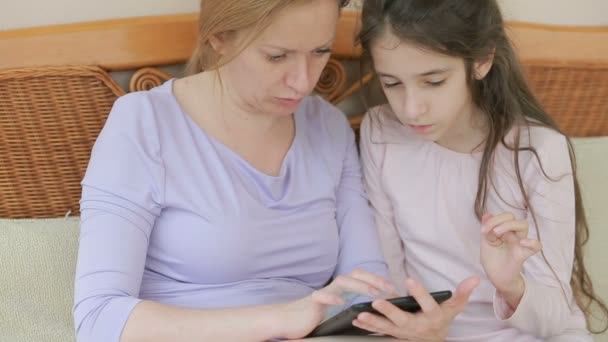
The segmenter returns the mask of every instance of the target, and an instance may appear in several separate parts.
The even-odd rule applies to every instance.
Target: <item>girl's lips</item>
[[[433,125],[407,125],[415,131],[419,133],[424,133],[429,130],[429,129],[433,127]]]

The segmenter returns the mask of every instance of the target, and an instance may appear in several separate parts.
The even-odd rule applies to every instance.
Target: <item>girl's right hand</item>
[[[337,277],[327,286],[300,300],[279,305],[279,321],[283,332],[279,337],[283,338],[294,339],[302,338],[309,334],[325,317],[328,306],[335,305],[345,305],[344,301],[341,296],[344,292],[353,292],[365,296],[373,298],[379,298],[382,294],[395,293],[395,287],[387,280],[382,277],[366,271],[357,269],[347,275],[342,275]]]
[[[389,335],[404,340],[421,341],[444,341],[447,336],[452,320],[464,309],[472,292],[480,283],[480,277],[475,276],[466,279],[459,284],[452,298],[442,303],[438,304],[424,287],[419,283],[410,279],[406,283],[408,291],[419,303],[422,310],[414,314],[403,311],[389,302],[384,300],[373,301],[372,305],[382,316],[369,313],[361,313],[353,323],[357,327],[373,332]]]

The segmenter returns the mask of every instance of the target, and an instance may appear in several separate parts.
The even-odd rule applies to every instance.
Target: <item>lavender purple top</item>
[[[344,115],[321,98],[312,96],[305,99],[294,115],[296,134],[277,177],[261,173],[230,149],[204,132],[180,107],[172,92],[172,80],[153,90],[129,94],[117,100],[95,144],[87,171],[82,183],[80,247],[76,274],[74,316],[79,341],[118,341],[123,327],[135,305],[143,299],[174,305],[198,308],[223,308],[283,302],[301,298],[322,287],[334,276],[362,268],[386,277],[387,271],[380,248],[371,210],[362,186],[362,177],[353,133]]]

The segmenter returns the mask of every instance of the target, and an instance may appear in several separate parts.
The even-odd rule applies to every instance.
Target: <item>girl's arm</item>
[[[384,158],[385,149],[385,145],[377,144],[372,143],[370,135],[371,129],[370,114],[367,114],[361,125],[360,132],[361,136],[360,147],[364,178],[364,182],[369,199],[374,212],[376,226],[379,233],[383,253],[388,266],[391,277],[398,290],[399,294],[406,295],[407,290],[404,285],[407,278],[405,267],[405,255],[403,242],[400,236],[394,220],[393,207],[384,190],[382,183],[382,166]]]
[[[389,277],[387,266],[383,258],[377,232],[374,223],[373,214],[363,187],[361,167],[357,151],[357,147],[353,131],[344,115],[336,110],[331,116],[327,116],[328,133],[336,140],[339,152],[330,158],[342,158],[343,162],[336,194],[336,218],[340,236],[340,244],[338,262],[334,276],[347,274],[356,269],[362,269],[379,275],[388,279]],[[395,290],[391,286],[390,293]]]
[[[494,299],[494,306],[497,317],[508,322],[513,326],[538,336],[546,337],[559,335],[568,330],[581,330],[582,334],[586,334],[584,316],[575,302],[570,284],[574,258],[575,234],[575,203],[573,177],[566,138],[551,131],[547,133],[543,130],[544,135],[537,138],[542,140],[536,147],[540,162],[533,156],[529,163],[522,171],[523,177],[540,236],[536,232],[536,225],[532,217],[532,212],[528,211],[527,218],[529,226],[529,239],[539,239],[546,261],[541,253],[537,253],[524,262],[521,277],[523,288],[523,293],[518,303],[514,303],[512,294],[502,295],[498,290]]]

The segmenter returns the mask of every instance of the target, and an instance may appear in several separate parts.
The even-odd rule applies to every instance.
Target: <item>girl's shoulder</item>
[[[516,129],[518,129],[520,133],[520,145],[523,146],[530,147],[541,150],[552,149],[557,146],[565,147],[567,143],[567,139],[565,135],[555,129],[533,122],[531,122],[526,124],[517,126]]]
[[[505,141],[509,147],[515,146],[519,136],[519,148],[520,152],[526,152],[531,153],[536,152],[539,156],[544,155],[551,155],[555,156],[557,154],[568,153],[568,140],[566,136],[557,130],[534,122],[531,122],[514,126],[506,137]]]
[[[410,130],[400,122],[388,104],[384,104],[371,108],[366,114],[361,125],[361,136],[362,142],[371,142],[377,144],[408,144],[417,140]]]
[[[517,125],[510,131],[505,140],[505,144],[500,146],[497,152],[503,163],[513,163],[514,157],[514,153],[518,153],[519,164],[522,171],[526,169],[531,170],[539,170],[543,172],[551,174],[568,172],[571,168],[570,151],[569,143],[567,137],[563,134],[555,129],[532,122],[525,124]],[[519,135],[519,144],[516,143]]]

